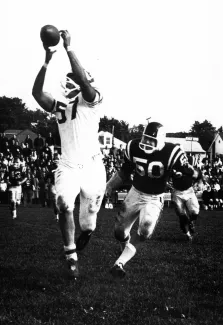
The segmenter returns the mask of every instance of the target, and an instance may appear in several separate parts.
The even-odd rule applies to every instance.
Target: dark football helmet
[[[163,125],[157,122],[150,122],[145,128],[140,142],[139,145],[140,149],[144,151],[149,154],[153,153],[154,151],[158,151],[162,149],[164,147],[166,134]]]

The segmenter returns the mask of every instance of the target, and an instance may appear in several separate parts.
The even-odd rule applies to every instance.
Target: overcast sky
[[[39,107],[32,97],[31,92],[35,77],[44,61],[44,52],[39,35],[41,27],[47,24],[55,25],[59,29],[68,29],[72,37],[72,45],[80,61],[87,70],[91,71],[104,95],[104,115],[128,122],[130,125],[142,123],[149,117],[164,124],[168,132],[188,131],[195,120],[202,122],[206,119],[218,128],[223,124],[223,0],[218,0],[110,0],[52,1],[10,0],[1,2],[1,23],[0,96],[20,97],[30,110]],[[49,67],[46,89],[55,94],[62,75],[69,69],[69,63],[61,41]]]

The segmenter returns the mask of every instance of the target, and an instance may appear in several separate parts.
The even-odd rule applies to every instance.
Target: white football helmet
[[[154,152],[154,151],[158,151],[162,149],[164,147],[165,143],[166,134],[163,125],[157,122],[150,122],[145,128],[140,142],[139,145],[140,149],[141,149],[148,154],[150,154]]]
[[[72,78],[73,72],[69,72],[66,76],[65,80],[61,81],[62,95],[67,98],[71,92],[75,92],[74,93],[72,97],[72,98],[76,97],[78,93],[80,93],[81,90],[79,85],[75,83],[73,79]],[[94,77],[93,79],[90,73],[85,70],[84,70],[88,81],[91,83],[95,82],[94,81]]]

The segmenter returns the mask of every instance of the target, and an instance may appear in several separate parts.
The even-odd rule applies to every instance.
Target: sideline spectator
[[[34,186],[33,201],[34,204],[38,204],[39,202],[39,180],[37,176],[37,170],[36,167],[33,171],[33,180]]]
[[[7,177],[5,171],[1,170],[0,173],[0,203],[5,203],[3,204],[7,203]]]
[[[124,149],[122,144],[120,144],[120,147],[117,151],[117,156],[118,154],[122,164],[124,161],[125,149]]]
[[[1,152],[5,152],[6,146],[6,141],[8,144],[8,139],[5,134],[4,132],[1,136],[0,141],[0,150]]]
[[[217,209],[219,206],[218,192],[216,188],[215,184],[211,184],[211,196],[213,204],[213,209]]]
[[[43,171],[40,176],[39,182],[38,186],[39,184],[39,198],[41,206],[44,207],[46,206],[46,183],[45,176],[46,178],[46,173],[47,172]]]
[[[34,147],[36,151],[38,157],[39,155],[40,157],[41,151],[44,145],[44,141],[40,134],[38,134],[36,138],[34,140]]]
[[[207,209],[213,210],[213,202],[211,190],[211,186],[209,184],[205,190],[204,190],[202,194],[203,206],[204,210],[209,210]]]
[[[223,208],[223,185],[221,185],[219,190],[218,191],[219,206],[221,208]]]
[[[33,143],[32,139],[31,139],[29,134],[28,134],[24,142],[24,144],[28,144],[28,147],[31,149],[33,149]]]
[[[11,153],[9,143],[7,140],[4,144],[4,148],[2,152],[3,152],[4,156],[6,157]]]
[[[110,150],[106,145],[105,148],[103,148],[102,152],[105,157],[109,156],[110,152]]]
[[[9,145],[10,147],[16,143],[17,140],[18,142],[17,136],[15,134],[9,139],[8,143],[9,141]]]
[[[32,206],[32,202],[34,191],[34,181],[30,171],[28,171],[26,180],[23,184],[22,188],[23,192],[23,201],[24,207],[30,207]]]
[[[42,149],[42,152],[41,157],[46,159],[47,162],[49,160],[47,159],[52,159],[52,151],[49,146],[48,142],[45,142],[45,144]]]
[[[45,144],[48,143],[48,145],[51,151],[51,155],[53,158],[54,152],[55,141],[54,139],[51,132],[49,132],[49,136],[48,137],[47,136],[45,140]]]

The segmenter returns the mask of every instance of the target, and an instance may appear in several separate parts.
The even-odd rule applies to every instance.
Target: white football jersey
[[[96,96],[94,102],[90,103],[84,100],[81,91],[78,95],[67,102],[55,101],[55,105],[52,113],[56,114],[61,141],[61,149],[62,153],[60,161],[62,163],[72,167],[75,164],[82,164],[93,156],[101,153],[98,138],[98,131],[101,114],[101,106],[102,98],[99,92],[96,89]]]

